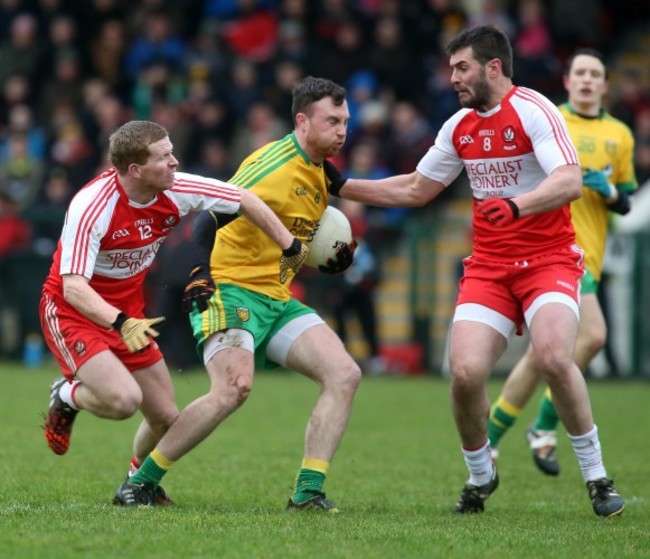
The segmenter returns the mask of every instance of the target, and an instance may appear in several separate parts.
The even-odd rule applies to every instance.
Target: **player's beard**
[[[490,85],[489,84],[486,75],[486,70],[482,66],[479,76],[473,85],[473,95],[470,95],[469,98],[464,101],[460,101],[461,107],[479,110],[486,110],[488,107],[491,95]]]

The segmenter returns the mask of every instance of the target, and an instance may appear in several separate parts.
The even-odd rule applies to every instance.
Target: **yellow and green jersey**
[[[567,102],[559,107],[566,121],[571,138],[576,148],[583,172],[589,169],[603,172],[619,191],[629,193],[638,187],[634,169],[634,140],[629,127],[603,110],[597,118],[586,118],[575,113]],[[582,197],[571,203],[571,218],[575,230],[577,243],[585,250],[585,267],[593,275],[596,280],[600,282],[608,227],[608,206],[601,195],[587,187],[583,187]]]
[[[245,159],[229,182],[254,192],[269,206],[296,238],[305,243],[312,238],[315,228],[328,203],[329,195],[322,165],[315,165],[299,145],[293,132],[282,139],[263,146]],[[281,301],[290,300],[289,286],[294,274],[289,270],[289,278],[285,284],[279,282],[279,264],[282,250],[265,233],[242,215],[223,228],[219,229],[211,257],[211,274],[217,281],[234,284]]]

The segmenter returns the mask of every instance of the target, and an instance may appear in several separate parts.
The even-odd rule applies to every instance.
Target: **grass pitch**
[[[448,382],[438,378],[363,378],[348,429],[325,486],[329,497],[344,511],[339,515],[285,513],[284,508],[301,460],[304,428],[317,394],[317,386],[298,375],[287,373],[258,373],[250,400],[199,447],[175,465],[163,484],[178,506],[161,509],[124,509],[110,505],[113,493],[125,475],[131,452],[131,439],[140,418],[119,422],[98,419],[84,412],[78,416],[70,452],[61,458],[49,452],[39,426],[47,404],[49,383],[58,374],[54,366],[28,371],[17,364],[0,365],[0,398],[2,421],[0,472],[0,557],[9,559],[252,558],[397,559],[451,557],[474,558],[650,558],[649,383],[591,381],[590,390],[608,471],[628,504],[623,516],[605,521],[594,514],[566,436],[560,436],[559,453],[562,471],[558,478],[547,478],[535,469],[524,441],[524,430],[536,411],[532,404],[500,446],[500,488],[488,501],[485,514],[457,517],[450,513],[467,475],[450,411]],[[174,375],[178,402],[181,408],[207,389],[206,375],[198,371]],[[489,385],[493,397],[500,391],[501,379]]]

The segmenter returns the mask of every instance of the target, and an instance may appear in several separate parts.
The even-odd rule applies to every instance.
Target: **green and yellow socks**
[[[143,462],[138,470],[129,478],[129,483],[138,484],[147,482],[156,486],[160,484],[161,480],[174,463],[174,462],[168,459],[156,448],[150,454]]]
[[[515,406],[500,396],[491,409],[488,424],[488,436],[491,448],[496,449],[502,437],[514,424],[521,413],[522,409]]]
[[[535,423],[535,429],[542,431],[556,431],[559,422],[559,418],[556,409],[552,402],[550,389],[547,388],[541,401],[537,417]]]
[[[315,494],[323,493],[323,487],[329,467],[329,462],[320,459],[306,458],[302,461],[301,468],[297,476],[295,490],[291,498],[294,503],[301,504],[313,498]]]

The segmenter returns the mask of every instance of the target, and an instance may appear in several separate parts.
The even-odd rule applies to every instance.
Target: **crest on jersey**
[[[163,221],[163,226],[166,228],[173,227],[177,224],[179,220],[178,216],[174,215],[168,215]]]
[[[611,157],[615,157],[617,150],[617,143],[613,141],[610,141],[606,140],[605,143],[605,150],[607,154]]]
[[[236,314],[239,320],[243,322],[247,322],[249,320],[250,316],[250,312],[248,308],[246,307],[236,307]]]
[[[502,132],[502,136],[505,142],[510,143],[512,143],[515,139],[515,131],[513,127],[511,126],[507,126]]]

